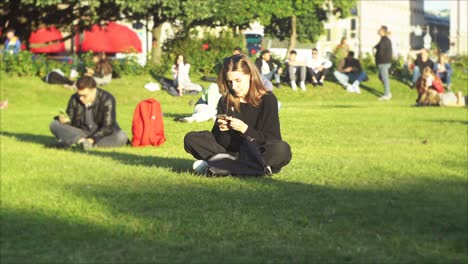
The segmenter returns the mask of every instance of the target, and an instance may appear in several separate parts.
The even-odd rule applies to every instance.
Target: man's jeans
[[[413,71],[412,79],[412,83],[415,84],[420,77],[421,76],[421,72],[418,66],[415,65]]]
[[[264,77],[271,81],[274,75],[275,78],[275,82],[277,83],[280,83],[280,76],[277,72],[278,68],[276,66],[273,70],[266,74],[262,74]]]
[[[390,84],[389,77],[389,69],[391,65],[390,63],[386,63],[384,64],[378,64],[379,76],[379,78],[382,82],[384,86],[384,96],[391,96]]]
[[[351,83],[355,81],[359,81],[359,83],[363,82],[367,77],[366,73],[363,71],[362,71],[358,73],[343,73],[336,70],[335,72],[334,70],[334,76],[343,87],[346,87]]]

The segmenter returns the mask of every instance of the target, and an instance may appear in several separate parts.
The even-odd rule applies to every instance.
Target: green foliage
[[[2,63],[0,71],[4,72],[11,76],[35,76],[44,77],[51,71],[55,69],[59,69],[67,76],[69,75],[72,68],[76,69],[81,75],[85,73],[87,68],[94,68],[93,56],[94,56],[92,52],[84,53],[80,57],[76,56],[70,58],[65,61],[60,61],[49,59],[44,55],[35,54],[28,51],[21,51],[20,53],[15,55],[5,54],[0,54],[0,59]],[[127,54],[129,55],[122,59],[114,59],[110,61],[113,67],[113,73],[115,77],[128,76],[137,76],[147,73],[148,69],[152,67],[150,63],[146,67],[139,65],[136,54]]]
[[[361,59],[360,61],[363,68],[367,73],[377,73],[378,70],[376,64],[375,65],[375,60],[373,55],[369,53],[366,53]]]
[[[233,36],[233,34],[228,32],[222,32],[220,38],[208,35],[201,39],[197,39],[190,35],[184,36],[185,35],[179,36],[167,41],[164,45],[164,49],[168,54],[165,59],[166,63],[168,63],[172,66],[177,55],[182,53],[186,58],[187,62],[191,64],[193,70],[205,74],[210,74],[212,75],[217,73],[217,68],[223,58],[231,55],[235,47],[242,46],[242,38],[239,36]]]
[[[114,76],[118,77],[125,76],[137,76],[146,73],[146,68],[143,66],[139,64],[138,59],[136,54],[128,54],[125,58],[119,59],[114,59],[111,61],[113,68],[113,72]]]
[[[451,78],[456,78],[466,81],[464,82],[468,82],[468,55],[461,55],[463,56],[459,56],[452,59],[451,65],[453,69],[453,77]]]
[[[53,60],[50,60],[44,55],[35,54],[28,51],[21,51],[20,53],[11,55],[9,54],[4,54],[0,55],[2,63],[1,71],[5,72],[11,76],[36,76],[43,77],[47,75],[47,73],[54,69],[59,69],[66,74],[69,74],[71,69],[73,66],[72,61],[61,62]]]
[[[291,17],[296,14],[297,20],[297,39],[302,42],[315,42],[323,32],[323,23],[327,18],[327,12],[331,12],[336,15],[339,11],[340,17],[345,17],[349,15],[349,11],[355,4],[356,0],[347,0],[333,1],[334,10],[330,11],[326,10],[326,1],[322,0],[305,0],[301,1],[293,0],[285,0],[283,1],[276,1],[272,3],[268,2],[261,2],[260,7],[264,12],[262,21],[265,25],[265,32],[270,35],[279,38],[280,40],[289,39],[292,31],[291,24]]]

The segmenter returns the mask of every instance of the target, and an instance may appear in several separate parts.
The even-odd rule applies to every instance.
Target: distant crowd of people
[[[178,54],[172,67],[172,79],[164,78],[160,80],[162,87],[173,96],[202,93],[191,116],[184,117],[180,120],[187,123],[211,120],[215,121],[212,131],[190,132],[184,137],[184,149],[198,160],[192,165],[195,172],[206,175],[263,175],[277,173],[291,161],[292,157],[290,145],[282,140],[278,112],[281,106],[273,92],[273,86],[279,87],[283,72],[293,91],[301,90],[306,91],[306,80],[308,75],[313,86],[323,86],[333,66],[332,61],[320,55],[318,49],[313,48],[309,59],[304,60],[298,59],[296,50],[290,51],[284,63],[274,58],[269,50],[263,50],[254,63],[248,56],[244,55],[241,48],[235,48],[232,56],[223,59],[220,73],[206,89],[190,80],[190,65],[183,54]],[[66,111],[58,115],[50,125],[50,129],[57,139],[57,147],[68,148],[74,145],[80,145],[85,151],[97,147],[119,147],[128,144],[129,138],[119,127],[116,117],[116,101],[112,94],[100,87],[110,83],[112,79],[112,64],[104,52],[93,56],[93,67],[86,69],[83,75],[75,81],[76,75],[69,79],[59,70],[53,70],[43,79],[50,84],[62,84],[76,91],[69,99]],[[411,86],[418,91],[417,105],[431,105],[460,106],[465,104],[465,99],[461,93],[445,93],[446,89],[450,90],[452,69],[445,54],[440,54],[436,64],[430,60],[428,50],[423,49],[409,52],[407,70],[412,73]],[[369,78],[344,37],[335,49],[335,68],[332,75],[345,90],[351,93],[361,94],[360,84]],[[389,71],[392,61],[392,45],[387,27],[381,26],[378,31],[381,40],[375,45],[375,60],[384,92],[379,100],[386,101],[391,100],[392,96],[389,78]],[[4,51],[9,54],[16,54],[19,50],[20,41],[12,31],[8,31]],[[163,118],[151,109],[151,119]],[[0,107],[4,106],[6,102],[1,102]]]

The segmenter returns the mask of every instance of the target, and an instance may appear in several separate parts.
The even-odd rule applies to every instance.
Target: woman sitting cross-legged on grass
[[[262,83],[260,75],[256,67],[246,55],[240,54],[224,59],[223,68],[219,73],[218,82],[222,96],[218,103],[217,109],[218,115],[212,131],[191,132],[186,135],[184,141],[185,150],[197,159],[193,167],[196,172],[203,174],[216,174],[216,170],[224,170],[224,175],[251,175],[248,167],[253,156],[262,164],[262,172],[254,175],[277,173],[290,162],[292,156],[290,146],[282,140],[278,112],[278,102],[274,94],[266,91]]]
[[[58,140],[57,147],[64,148],[70,147],[74,144],[79,144],[84,150],[88,150],[94,147],[118,147],[126,145],[128,141],[127,135],[121,130],[116,121],[116,107],[115,98],[109,93],[96,87],[96,82],[91,76],[83,76],[76,81],[77,92],[71,96],[65,113],[61,113],[50,125],[51,132],[55,135]]]

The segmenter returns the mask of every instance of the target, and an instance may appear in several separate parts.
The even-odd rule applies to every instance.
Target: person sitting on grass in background
[[[434,68],[434,64],[431,59],[430,61],[429,55],[429,51],[426,49],[420,49],[422,50],[414,51],[410,51],[410,56],[414,59],[415,59],[413,71],[412,80],[410,84],[413,89],[415,87],[414,86],[416,82],[420,77],[422,72],[427,68],[433,69]]]
[[[210,172],[210,167],[214,164],[209,158],[219,154],[228,160],[237,160],[242,145],[255,146],[264,161],[265,168],[269,173],[277,173],[288,164],[292,156],[290,146],[282,140],[278,112],[278,102],[274,94],[266,90],[261,81],[260,75],[255,66],[246,55],[242,54],[226,58],[223,63],[223,69],[219,72],[218,83],[222,95],[217,108],[218,117],[211,131],[189,132],[184,139],[185,150],[198,160],[193,163],[193,168],[197,173],[206,174]]]
[[[70,97],[65,113],[61,113],[50,125],[50,130],[58,140],[57,147],[62,148],[67,148],[75,144],[79,145],[85,150],[89,150],[95,147],[120,147],[126,145],[128,141],[128,137],[120,128],[116,120],[116,102],[114,97],[108,92],[96,87],[96,82],[91,76],[83,76],[77,80],[76,84],[77,92]]]
[[[179,96],[183,96],[184,93],[198,93],[202,91],[202,87],[198,84],[192,83],[189,76],[190,70],[190,64],[186,62],[185,55],[178,55],[175,63],[172,68],[173,78],[173,83],[179,92]]]
[[[12,29],[8,29],[6,32],[6,39],[4,45],[4,53],[9,54],[17,54],[20,52],[21,48],[21,43],[19,39],[15,34],[15,31]]]
[[[312,58],[307,61],[307,69],[311,76],[311,78],[313,86],[317,86],[318,85],[323,86],[324,81],[327,74],[328,74],[328,70],[332,65],[331,61],[327,59],[323,58],[319,56],[319,53],[317,48],[313,48],[312,51]]]
[[[436,105],[436,98],[438,98],[437,94],[444,94],[444,88],[442,82],[439,77],[435,75],[431,68],[426,67],[423,72],[419,79],[417,80],[416,85],[418,96],[416,103],[419,105]]]
[[[297,77],[298,72],[300,76],[300,88],[304,91],[306,91],[305,81],[306,77],[306,66],[305,62],[297,60],[297,53],[295,50],[291,50],[289,54],[288,60],[286,60],[286,63],[292,90],[297,92],[297,85],[296,83]]]
[[[256,60],[256,65],[258,69],[262,75],[263,76],[270,81],[274,78],[275,78],[275,86],[279,88],[280,82],[280,74],[281,76],[283,70],[281,66],[281,62],[271,57],[271,52],[268,50],[263,50],[260,55]]]
[[[449,62],[448,57],[446,54],[440,54],[439,57],[438,62],[435,64],[433,69],[435,73],[442,81],[444,83],[447,85],[447,89],[450,90],[451,88],[451,82],[452,68]]]
[[[361,94],[359,86],[361,82],[367,80],[367,75],[362,69],[360,62],[354,58],[354,52],[349,50],[347,57],[342,60],[339,64],[337,70],[334,71],[334,76],[343,87],[345,87],[348,92]]]
[[[102,86],[110,83],[112,79],[112,76],[113,68],[105,53],[100,53],[102,54],[95,54],[92,59],[95,65],[94,68],[86,68],[87,73],[86,71],[85,75],[93,77],[97,84],[97,86]]]
[[[196,122],[202,122],[210,120],[216,120],[217,106],[218,102],[221,97],[217,83],[212,83],[204,92],[202,96],[198,101],[195,106],[192,116],[182,118],[178,121],[189,123]]]

